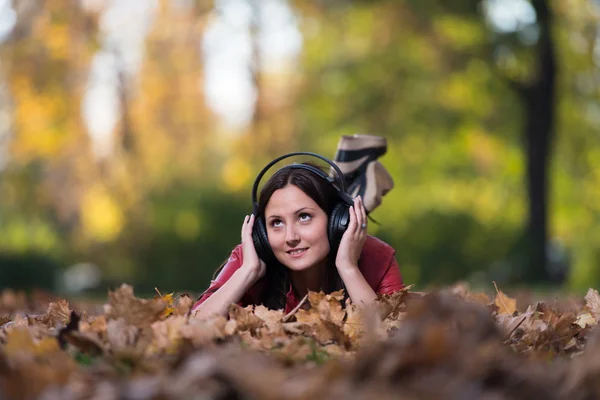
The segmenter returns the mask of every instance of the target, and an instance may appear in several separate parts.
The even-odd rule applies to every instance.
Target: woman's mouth
[[[304,255],[304,254],[308,248],[300,248],[298,249],[294,249],[286,252],[293,258],[298,258]]]

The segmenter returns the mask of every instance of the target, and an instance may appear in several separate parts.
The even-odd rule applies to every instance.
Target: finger
[[[368,226],[367,220],[366,211],[362,197],[360,199],[360,206],[361,224],[361,228],[363,223],[365,226],[365,228],[363,230],[365,234],[367,230],[367,224]]]
[[[356,219],[353,206],[350,206],[349,209],[349,222],[347,230],[351,231],[352,233],[356,228]]]
[[[355,206],[352,206],[351,209],[351,221],[353,221],[353,225],[350,227],[349,228],[355,236],[358,232],[358,231],[360,228],[359,222],[357,216],[357,211]]]
[[[244,232],[245,234],[248,219],[248,215],[246,215],[243,222],[241,230],[241,235],[243,239],[244,236]]]
[[[360,223],[358,209],[359,205],[358,202],[358,198],[354,198],[354,205],[352,209],[354,216],[355,225],[353,227],[352,232],[355,236],[359,234],[361,221]]]
[[[357,220],[357,227],[359,231],[362,229],[363,220],[361,210],[361,199],[359,195],[355,200],[355,209]]]

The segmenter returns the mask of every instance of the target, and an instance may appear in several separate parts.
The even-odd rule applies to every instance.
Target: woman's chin
[[[315,265],[316,265],[316,261],[311,259],[311,257],[305,257],[307,256],[299,257],[292,257],[287,254],[278,260],[289,269],[295,271],[299,271],[308,269]]]

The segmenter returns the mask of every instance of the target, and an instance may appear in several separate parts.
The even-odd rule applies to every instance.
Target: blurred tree
[[[171,236],[170,242],[194,242],[199,236],[197,204],[181,197],[189,197],[189,191],[184,188],[209,184],[219,161],[218,153],[214,154],[215,130],[214,118],[206,106],[204,97],[201,43],[210,8],[196,4],[179,5],[164,0],[159,2],[154,14],[151,29],[145,40],[145,53],[139,73],[129,77],[123,70],[119,71],[119,88],[120,120],[115,130],[115,148],[111,156],[103,161],[103,182],[100,191],[115,201],[124,222],[114,219],[112,234],[106,237],[92,235],[94,260],[104,266],[110,279],[135,279],[137,273],[141,279],[151,266],[140,263],[149,256],[159,262],[151,265],[160,269],[169,264],[169,252],[161,252],[162,247],[156,245],[156,238]],[[175,204],[183,204],[166,224],[157,218],[163,210],[171,208]],[[189,269],[189,265],[179,263],[179,272]],[[112,250],[106,253],[106,245]]]
[[[527,46],[532,48],[529,55],[531,67],[525,72],[526,78],[508,76],[505,72],[500,74],[522,99],[524,124],[523,132],[526,160],[528,204],[527,242],[528,264],[522,276],[526,281],[533,282],[538,281],[549,282],[550,278],[546,262],[548,251],[548,186],[549,164],[554,134],[555,114],[555,100],[557,68],[555,41],[552,33],[553,19],[551,6],[546,0],[533,0],[532,4],[536,17],[535,25],[539,36],[533,45]],[[500,34],[495,36],[500,39],[494,45],[494,54],[499,55],[503,50],[508,52],[519,51],[509,47],[511,44],[523,45],[522,41],[510,40],[510,44]],[[497,61],[491,60],[492,66]]]
[[[90,59],[97,46],[96,40],[98,15],[96,11],[84,8],[78,1],[66,8],[64,2],[51,0],[40,4],[27,1],[13,1],[17,17],[16,24],[0,49],[2,62],[0,75],[6,84],[8,101],[2,105],[10,108],[9,135],[7,142],[6,162],[1,172],[0,189],[2,193],[0,207],[0,248],[6,255],[2,262],[8,276],[18,276],[10,273],[11,268],[22,268],[22,264],[30,262],[32,269],[39,268],[39,277],[44,276],[44,270],[56,268],[55,261],[67,255],[64,243],[76,237],[80,218],[79,208],[82,195],[93,173],[88,140],[81,118],[79,106],[86,82]],[[29,274],[17,274],[25,278]],[[25,257],[20,264],[19,257]],[[20,285],[27,285],[22,279]]]
[[[517,119],[506,119],[505,115],[518,114],[519,107],[512,102],[497,102],[497,98],[511,98],[510,90],[495,78],[493,72],[478,52],[485,43],[486,26],[475,8],[466,12],[444,9],[445,3],[429,2],[423,8],[410,2],[386,1],[318,6],[311,2],[295,1],[295,5],[302,16],[305,47],[303,60],[304,82],[297,118],[303,140],[325,154],[332,154],[341,134],[356,132],[383,134],[389,141],[388,155],[381,159],[395,178],[396,186],[385,198],[382,206],[373,213],[373,217],[384,216],[385,224],[379,227],[371,223],[372,231],[395,245],[408,282],[427,282],[467,276],[475,270],[488,269],[506,256],[514,245],[524,212],[523,164],[519,149]],[[413,232],[420,232],[421,245],[410,239]],[[466,242],[480,245],[464,245],[457,243],[457,234]],[[466,220],[469,228],[458,234],[459,228]],[[317,23],[322,20],[338,21],[334,24]],[[496,243],[491,252],[485,243]]]
[[[575,250],[575,263],[583,276],[591,276],[594,244],[575,233],[579,228],[597,238],[593,225],[598,215],[589,194],[580,196],[574,182],[585,180],[595,187],[592,170],[585,160],[595,159],[596,135],[589,136],[590,105],[597,102],[597,85],[591,75],[598,13],[593,3],[574,1],[569,3],[536,1],[519,5],[533,16],[533,20],[521,24],[515,11],[515,29],[499,31],[485,8],[494,2],[387,1],[310,2],[298,0],[293,3],[301,16],[305,40],[303,88],[297,117],[303,138],[317,149],[330,154],[341,133],[362,132],[386,135],[390,142],[389,155],[382,160],[390,168],[397,185],[374,215],[385,215],[386,224],[379,232],[397,246],[399,253],[413,254],[406,262],[424,270],[420,278],[452,268],[466,276],[471,267],[448,264],[441,255],[454,252],[435,219],[456,212],[457,224],[462,212],[474,216],[484,229],[464,233],[470,236],[484,235],[501,248],[489,253],[486,247],[469,249],[482,254],[475,268],[489,269],[500,262],[510,269],[506,279],[536,281],[549,280],[546,257],[557,257],[554,248],[548,248],[549,234]],[[447,252],[421,248],[418,253],[405,235],[415,229],[429,232],[436,247],[447,248]],[[550,151],[555,147],[557,165],[568,166],[566,170],[553,169],[558,187],[549,191]],[[548,192],[557,198],[550,215],[559,226],[547,228]],[[556,70],[560,71],[559,118],[555,114]],[[557,131],[570,133],[564,138],[558,135],[560,146],[551,145]],[[439,253],[438,268],[427,253]],[[463,260],[474,260],[474,254],[460,253]],[[575,149],[588,152],[589,156],[576,155]],[[565,265],[567,259],[549,261]],[[428,230],[416,223],[432,224]]]
[[[86,81],[90,58],[96,48],[97,14],[89,11],[78,5],[65,9],[62,1],[48,1],[41,7],[27,1],[15,1],[18,22],[2,47],[3,74],[9,86],[13,115],[9,144],[10,164],[5,174],[5,184],[19,186],[13,179],[20,180],[29,188],[41,183],[47,190],[48,198],[39,192],[31,196],[17,195],[16,200],[26,199],[38,207],[49,201],[53,208],[55,218],[61,228],[68,231],[74,227],[78,219],[78,200],[84,185],[84,175],[88,172],[90,155],[87,136],[81,118],[79,105]],[[23,177],[18,171],[27,171]]]
[[[529,228],[538,239],[536,258],[547,254],[551,266],[564,266],[573,256],[573,288],[600,282],[600,270],[596,267],[600,234],[600,142],[596,126],[600,120],[596,5],[582,0],[563,2],[525,1],[535,17],[509,30],[498,29],[486,8],[495,1],[384,0],[372,1],[291,1],[303,35],[303,52],[298,64],[270,65],[263,53],[262,31],[269,3],[238,0],[251,8],[253,24],[248,34],[254,57],[250,74],[258,93],[253,122],[243,129],[231,129],[217,120],[204,101],[204,62],[200,48],[207,24],[220,16],[213,2],[157,2],[139,71],[132,75],[119,69],[119,122],[114,131],[114,150],[105,158],[94,157],[81,118],[81,99],[87,80],[91,57],[98,48],[97,11],[80,6],[66,10],[53,0],[34,8],[31,2],[13,2],[18,13],[17,27],[2,48],[2,78],[7,83],[12,119],[7,165],[1,172],[0,235],[0,264],[24,265],[9,253],[44,253],[53,256],[45,265],[85,260],[100,264],[111,282],[127,280],[149,290],[160,284],[167,290],[202,290],[210,275],[238,241],[242,216],[250,211],[249,190],[256,171],[272,157],[292,150],[312,150],[332,157],[341,135],[357,132],[383,134],[389,139],[389,152],[382,159],[397,183],[372,216],[383,224],[370,224],[370,231],[394,245],[407,282],[438,284],[467,277],[489,280],[542,279],[547,272],[531,257],[539,269],[530,269],[522,232]],[[542,252],[540,238],[550,236],[552,245]],[[546,208],[551,222],[543,227]]]

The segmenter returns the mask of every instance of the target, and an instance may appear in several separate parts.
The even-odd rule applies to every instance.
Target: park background
[[[501,284],[577,291],[600,286],[600,83],[599,6],[597,1],[571,0],[368,0],[178,0],[168,1],[104,0],[0,0],[0,287],[43,288],[60,292],[99,291],[127,281],[140,292],[203,291],[215,270],[238,242],[242,219],[251,211],[250,189],[256,173],[272,158],[290,151],[313,151],[332,158],[341,135],[365,133],[387,137],[389,151],[381,158],[396,184],[371,216],[382,224],[370,223],[369,232],[394,245],[405,281],[421,289],[465,280],[477,285]]]

